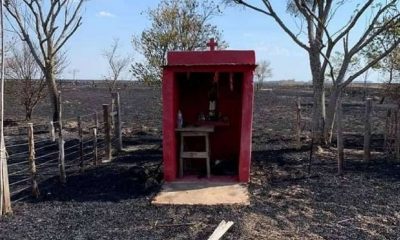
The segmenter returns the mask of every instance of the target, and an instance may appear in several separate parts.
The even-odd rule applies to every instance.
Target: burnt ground
[[[162,178],[160,118],[161,110],[159,90],[139,89],[128,89],[121,93],[126,131],[124,141],[125,145],[136,146],[136,151],[119,154],[112,163],[98,166],[87,166],[84,172],[72,171],[65,186],[60,186],[57,176],[50,177],[40,183],[41,197],[37,200],[28,198],[13,204],[14,215],[0,219],[0,239],[206,239],[222,219],[236,222],[223,239],[398,239],[400,235],[400,163],[381,153],[381,114],[376,112],[373,160],[368,163],[362,162],[362,138],[360,121],[363,111],[355,109],[345,109],[347,134],[345,175],[336,176],[335,148],[320,150],[313,159],[310,176],[308,172],[309,142],[307,135],[308,124],[304,123],[303,146],[299,151],[294,148],[292,121],[294,117],[294,98],[267,91],[256,94],[254,122],[252,172],[249,187],[251,198],[251,206],[152,206],[149,201],[159,190]],[[99,96],[107,97],[107,93],[100,90],[79,89],[65,93],[64,99],[78,105],[65,110],[71,116],[91,109],[91,105],[103,103],[95,100]],[[305,108],[302,115],[309,118],[309,109]]]

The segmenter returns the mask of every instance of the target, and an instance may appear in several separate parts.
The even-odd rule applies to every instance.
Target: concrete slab
[[[152,204],[190,205],[229,205],[233,204],[246,205],[250,205],[249,193],[246,185],[232,182],[222,182],[200,181],[198,182],[178,182],[166,183],[164,184],[161,192],[153,199]]]

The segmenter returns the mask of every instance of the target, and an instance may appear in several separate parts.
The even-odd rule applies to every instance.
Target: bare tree
[[[78,73],[81,71],[80,70],[75,68],[71,70],[72,78],[73,82],[74,81],[78,78],[76,78]]]
[[[12,84],[12,91],[15,96],[19,99],[20,103],[24,106],[25,110],[25,120],[31,120],[33,110],[41,100],[45,98],[47,94],[46,89],[46,83],[44,79],[40,69],[35,60],[27,45],[23,43],[22,47],[17,45],[12,45],[10,52],[10,56],[6,60],[6,75],[8,79],[14,80]]]
[[[109,71],[108,76],[105,77],[105,80],[108,87],[110,93],[111,93],[115,90],[117,82],[120,78],[125,69],[129,66],[130,62],[130,58],[128,57],[121,56],[118,52],[120,47],[119,43],[119,39],[114,39],[113,43],[112,44],[109,49],[105,50],[103,53],[104,58],[106,59],[109,67]]]
[[[256,85],[256,89],[257,91],[261,89],[263,85],[264,80],[267,78],[273,77],[272,76],[272,70],[270,66],[270,62],[265,60],[264,60],[257,62],[257,67],[255,70]]]
[[[6,0],[5,6],[8,13],[8,18],[12,26],[22,40],[26,42],[35,60],[39,66],[43,74],[47,84],[53,109],[53,120],[58,121],[59,104],[58,101],[58,88],[56,82],[56,68],[57,56],[65,44],[82,24],[81,8],[86,0]]]
[[[346,74],[349,66],[354,58],[376,38],[392,26],[399,17],[399,0],[378,1],[374,0],[360,1],[352,16],[345,22],[335,13],[343,7],[348,7],[349,1],[317,0],[289,0],[286,13],[292,16],[298,24],[291,24],[284,17],[282,11],[278,11],[274,2],[269,0],[264,0],[259,4],[244,0],[227,0],[231,2],[242,5],[271,17],[279,26],[294,42],[308,53],[312,77],[314,97],[312,124],[313,139],[315,143],[321,143],[330,140],[337,101],[342,90],[358,77],[391,52],[399,44],[400,39],[395,39],[388,48],[351,75]],[[325,72],[331,73],[334,86],[329,102],[329,109],[326,116],[325,101]],[[330,61],[332,53],[340,48],[344,55],[343,61],[336,77],[333,75],[334,69]],[[367,22],[366,28],[359,35],[352,34],[354,29]],[[344,22],[342,26],[335,28],[331,22]]]

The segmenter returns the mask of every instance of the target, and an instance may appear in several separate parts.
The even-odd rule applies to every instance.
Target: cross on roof
[[[216,46],[218,46],[218,44],[219,43],[215,42],[214,38],[211,38],[209,42],[207,44],[208,47],[210,47],[210,51],[214,51]]]

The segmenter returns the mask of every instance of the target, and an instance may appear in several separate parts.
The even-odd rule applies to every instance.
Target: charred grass
[[[41,197],[36,200],[28,198],[13,205],[14,214],[0,219],[0,238],[5,239],[206,239],[221,220],[231,220],[235,223],[223,239],[398,239],[400,235],[400,163],[381,153],[377,142],[371,162],[362,162],[362,137],[359,124],[354,119],[363,114],[348,110],[354,117],[348,117],[346,125],[354,134],[347,134],[345,174],[341,176],[336,175],[336,157],[335,148],[323,149],[314,155],[309,174],[309,142],[307,121],[304,123],[303,146],[299,149],[295,149],[293,133],[295,98],[268,91],[258,92],[255,99],[252,166],[250,188],[251,206],[155,206],[150,204],[151,199],[159,190],[162,183],[161,106],[160,90],[127,88],[121,92],[124,113],[125,145],[134,146],[135,150],[129,153],[120,153],[112,163],[98,166],[89,166],[82,172],[75,171],[69,174],[67,185],[59,185],[57,176],[50,177],[40,184]],[[80,103],[67,108],[67,116],[91,110],[93,105],[101,105],[108,95],[105,89],[65,91],[65,101]],[[309,117],[310,109],[304,108],[304,117]],[[376,132],[378,141],[381,128],[377,127]]]

